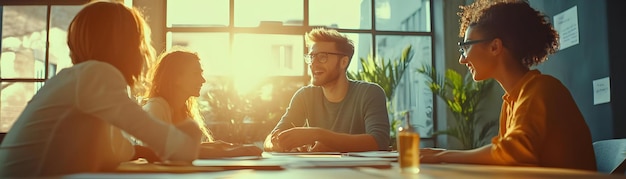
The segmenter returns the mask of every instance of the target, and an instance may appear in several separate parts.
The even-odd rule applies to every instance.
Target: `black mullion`
[[[234,21],[235,9],[234,5],[235,6],[234,0],[230,0],[229,3],[229,23],[228,27],[230,28],[234,27]]]
[[[371,27],[370,31],[372,38],[372,57],[376,57],[376,49],[377,51],[376,42],[376,37],[377,33],[376,28],[376,23],[375,18],[376,20],[375,11],[375,1],[377,0],[371,0]]]
[[[45,53],[44,66],[45,64],[44,71],[44,78],[46,81],[49,77],[49,49],[50,45],[49,38],[50,34],[51,16],[51,5],[49,5],[47,6],[46,29],[46,43],[45,48],[46,46]]]
[[[0,34],[2,34],[3,24],[3,20],[4,22],[3,18],[0,17]],[[0,14],[5,14],[3,13],[4,11],[4,6],[0,6]],[[3,80],[3,79],[1,75],[0,75],[0,84]],[[0,37],[0,44],[2,44],[2,39],[4,39]],[[1,94],[2,89],[0,87],[0,96]],[[1,70],[2,71],[0,68],[0,74],[1,74]],[[1,60],[0,62],[1,64]]]
[[[173,32],[225,32],[244,33],[267,34],[296,34],[301,35],[304,28],[306,32],[307,27],[299,26],[281,26],[276,28],[270,27],[176,27],[166,28],[166,31]]]
[[[156,49],[159,51],[165,51],[170,49],[167,49],[168,45],[167,39],[167,32],[169,31],[167,18],[168,12],[167,4],[169,0],[165,0],[162,2],[162,6],[161,11],[163,14],[162,24],[164,25],[164,33],[159,34],[165,43],[165,45],[161,48],[163,49]],[[154,59],[155,61],[156,63],[156,59]],[[151,65],[155,65],[157,64],[153,64]],[[158,53],[157,56],[159,55]],[[134,5],[134,2],[133,3]]]
[[[90,0],[2,0],[1,2],[0,0],[0,5],[83,5],[90,2]]]
[[[374,33],[377,35],[401,35],[420,36],[432,36],[433,33],[431,32],[418,32],[398,31],[377,31],[373,32],[369,30],[363,30],[345,29],[337,29],[337,31],[345,33]]]
[[[234,0],[230,0],[229,3],[229,24],[226,30],[228,30],[227,31],[229,35],[229,55],[230,63],[234,63],[233,52],[234,54],[234,37],[235,33],[234,31],[235,27],[234,24],[235,18],[234,20],[235,12],[235,4]]]
[[[429,13],[430,20],[430,24],[431,50],[431,65],[433,69],[436,69],[435,54],[436,56],[435,45],[435,37],[434,33],[435,31],[435,27],[433,23],[435,19],[433,16],[434,14],[434,3],[430,0],[429,1],[429,5],[430,11],[429,9],[430,15]],[[436,101],[437,97],[433,92],[432,97],[432,114],[433,130],[437,130],[437,120],[438,122],[437,115],[437,103]],[[435,135],[431,135],[430,137],[433,141],[433,146],[438,146],[437,144],[437,140]]]
[[[309,25],[309,0],[304,0],[303,3],[303,25],[304,27],[308,27]]]
[[[3,82],[44,82],[47,80],[43,79],[39,79],[27,78],[4,78],[0,80]]]
[[[302,30],[305,30],[307,32],[311,30],[313,29],[310,26],[310,14],[309,16],[310,9],[309,11],[310,5],[309,7],[310,3],[309,0],[304,0],[303,3],[303,27],[306,28]],[[308,75],[308,64],[304,63],[303,66],[303,70],[302,75],[304,79],[305,80],[309,80],[306,78]],[[303,40],[303,52],[305,52],[305,54],[309,54],[308,49],[306,45],[306,40],[303,33],[302,35],[301,33]],[[306,81],[304,81],[305,83],[306,85]]]

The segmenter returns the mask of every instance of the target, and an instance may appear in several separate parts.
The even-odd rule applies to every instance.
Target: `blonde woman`
[[[196,53],[185,49],[181,47],[175,47],[174,49],[160,55],[158,59],[158,64],[152,71],[152,79],[148,93],[146,97],[147,100],[143,108],[155,117],[172,124],[177,124],[189,121],[195,121],[204,135],[200,154],[199,158],[212,158],[242,156],[260,156],[262,150],[254,146],[248,146],[236,145],[221,141],[215,141],[207,128],[203,118],[198,112],[196,99],[200,94],[200,90],[205,81],[202,75],[203,70],[200,64],[200,59]]]

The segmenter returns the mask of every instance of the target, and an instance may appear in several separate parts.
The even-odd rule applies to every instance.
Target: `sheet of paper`
[[[610,93],[610,80],[609,76],[604,78],[598,79],[593,81],[593,89],[594,105],[611,102],[610,101],[611,96]]]
[[[222,159],[200,159],[193,161],[193,166],[202,167],[215,167],[227,169],[245,169],[268,170],[281,170],[285,168],[282,168],[292,162],[285,160],[270,160],[266,159],[244,160]]]
[[[384,151],[369,151],[367,152],[354,152],[346,153],[345,155],[349,156],[364,157],[370,157],[387,158],[396,158],[400,155],[399,154],[398,152]]]
[[[558,50],[562,50],[571,46],[575,45],[579,43],[579,31],[577,13],[577,5],[567,10],[554,16],[554,26],[555,30],[559,33],[559,37],[560,49]]]

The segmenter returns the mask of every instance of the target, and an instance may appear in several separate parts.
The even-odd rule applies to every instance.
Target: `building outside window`
[[[71,61],[66,43],[68,25],[74,16],[80,9],[82,4],[88,1],[39,1],[46,3],[15,1],[0,1],[1,27],[0,80],[1,85],[0,96],[0,132],[7,132],[33,95],[42,87],[46,80],[55,75],[60,69],[71,66]],[[45,44],[49,44],[48,49]]]

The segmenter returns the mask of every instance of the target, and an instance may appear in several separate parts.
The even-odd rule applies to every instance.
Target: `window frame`
[[[35,61],[42,62],[43,67],[43,71],[34,70],[41,74],[41,76],[37,75],[29,78],[13,78],[15,77],[8,78],[4,78],[0,75],[0,84],[9,83],[9,84],[16,83],[33,83],[37,89],[43,85],[49,78],[53,76],[50,72],[52,67],[49,60],[50,56],[50,38],[51,22],[52,18],[51,14],[53,6],[81,6],[91,1],[89,0],[30,0],[26,1],[20,0],[4,0],[0,2],[0,14],[4,14],[4,6],[46,6],[46,23],[45,25],[46,35],[45,39],[46,43],[44,58],[42,61],[38,60]],[[7,132],[0,132],[0,142],[3,139]],[[1,31],[3,22],[3,18],[0,16],[0,33]],[[2,38],[0,38],[0,45],[2,42]],[[2,93],[2,89],[0,89],[0,94]]]
[[[371,29],[355,29],[341,28],[322,26],[310,26],[309,21],[309,2],[312,0],[303,0],[303,20],[301,26],[294,26],[290,25],[266,27],[262,26],[252,27],[237,27],[235,24],[235,0],[229,0],[229,15],[228,26],[212,27],[188,27],[174,26],[168,27],[167,16],[167,0],[164,0],[163,4],[164,17],[161,23],[163,30],[162,38],[166,40],[166,33],[173,33],[206,32],[210,33],[224,32],[229,34],[229,52],[232,58],[233,48],[234,36],[241,33],[265,35],[270,34],[297,35],[302,35],[315,28],[321,27],[332,28],[341,33],[370,34],[371,38],[371,56],[377,56],[377,36],[383,35],[404,36],[430,37],[431,44],[431,63],[434,68],[435,64],[435,53],[436,49],[435,42],[435,31],[433,28],[435,24],[434,12],[433,11],[434,5],[433,0],[429,0],[429,19],[428,24],[430,32],[419,31],[383,30],[377,30],[376,25],[376,8],[371,8],[370,19]],[[310,77],[307,72],[308,65],[305,63],[302,68],[304,69],[301,76],[279,76],[279,78],[285,78],[296,81],[308,82]],[[437,144],[436,137],[433,135],[420,138],[431,141],[431,139],[436,147]],[[432,129],[437,131],[437,118],[434,114],[432,118],[433,125]],[[417,12],[412,12],[408,18],[402,21],[410,20],[415,21]],[[370,0],[371,7],[376,7],[376,0]],[[303,44],[304,52],[309,52],[305,44]],[[436,108],[434,100],[431,107]],[[413,26],[418,26],[413,21]],[[433,93],[433,98],[436,99]],[[271,77],[277,77],[276,75]]]
[[[253,34],[273,34],[296,35],[301,35],[315,28],[324,26],[309,26],[309,0],[303,0],[303,19],[302,26],[261,27],[236,27],[234,21],[235,16],[234,11],[235,0],[229,0],[229,23],[227,27],[167,27],[167,18],[163,18],[161,24],[163,29],[162,33],[152,35],[159,35],[165,40],[167,32],[227,32],[229,35],[229,53],[232,54],[234,38],[236,34],[244,33]],[[350,33],[367,34],[371,35],[371,49],[370,53],[375,57],[377,54],[377,40],[376,36],[381,35],[408,36],[417,36],[419,37],[426,36],[431,38],[431,62],[434,68],[435,62],[437,46],[435,46],[435,31],[432,27],[435,27],[434,8],[434,4],[433,0],[429,0],[429,25],[431,28],[429,32],[376,30],[376,12],[375,8],[371,8],[371,29],[356,29],[334,28],[341,33]],[[50,24],[51,18],[50,14],[52,6],[59,5],[83,5],[91,1],[89,0],[31,0],[27,1],[19,0],[4,0],[0,2],[0,6],[15,5],[47,5],[46,28],[46,44],[49,43]],[[30,78],[4,78],[0,77],[0,82],[24,82],[31,83],[44,82],[50,78],[49,46],[46,46],[45,57],[45,68],[44,79]],[[302,68],[304,69],[302,75],[298,76],[282,76],[286,79],[305,83],[309,81],[309,76],[306,69],[308,65],[304,64]],[[167,16],[167,0],[162,0],[162,6],[166,8],[159,9],[165,17]],[[437,130],[437,118],[435,114],[432,119],[433,121],[433,129]],[[436,147],[436,142],[434,135],[424,139],[433,140]],[[370,0],[371,7],[376,7],[376,0]],[[303,43],[304,51],[307,52],[306,46]],[[0,14],[4,8],[0,7]],[[433,108],[437,107],[433,101]],[[0,26],[1,28],[2,19],[0,19]],[[408,18],[415,18],[414,16]]]

